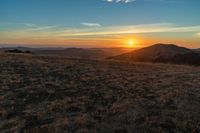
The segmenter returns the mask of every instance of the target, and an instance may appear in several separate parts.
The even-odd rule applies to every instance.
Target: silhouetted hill
[[[196,49],[193,50],[200,53],[200,48]]]
[[[154,45],[127,53],[119,55],[114,57],[110,57],[109,59],[123,60],[131,61],[148,62],[154,62],[169,63],[182,64],[199,65],[200,59],[200,55],[199,53],[187,48],[177,46],[173,44],[156,44]]]
[[[8,47],[0,48],[0,50],[5,51],[9,51],[12,50],[10,51],[14,50],[25,51],[29,51],[40,50],[35,48],[23,47],[19,46],[17,47]]]
[[[12,50],[7,50],[4,52],[11,53],[32,53],[28,50],[25,50],[25,51],[17,49],[10,49]]]

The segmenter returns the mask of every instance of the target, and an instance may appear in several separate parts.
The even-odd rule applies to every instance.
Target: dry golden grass
[[[139,63],[131,63],[108,61],[80,60],[76,59],[69,59],[61,57],[29,55],[21,54],[8,54],[0,53],[0,132],[21,132],[30,133],[55,132],[59,133],[64,132],[95,133],[95,132],[106,133],[133,133],[153,132],[151,133],[174,132],[187,133],[200,131],[200,67],[161,64]]]

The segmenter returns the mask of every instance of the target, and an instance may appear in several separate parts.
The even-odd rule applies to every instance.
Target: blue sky
[[[191,42],[191,47],[198,47],[200,32],[200,19],[199,14],[200,0],[0,0],[0,34],[1,44],[43,44],[47,45],[48,43],[60,45],[72,46],[86,46],[86,44],[90,44],[90,48],[95,39],[100,41],[104,44],[111,43],[116,43],[116,46],[120,44],[119,40],[134,36],[145,40],[149,38],[155,41],[146,41],[146,43],[161,41],[168,42],[172,41],[181,43],[185,40],[179,41],[182,37],[189,39],[190,42],[187,39],[187,43]],[[58,40],[51,43],[51,38]],[[169,33],[173,33],[171,37]],[[155,38],[160,38],[156,40]],[[72,37],[70,34],[71,31]]]

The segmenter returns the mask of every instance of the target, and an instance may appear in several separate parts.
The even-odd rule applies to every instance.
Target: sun
[[[134,43],[133,40],[129,40],[128,42],[129,46],[133,46]]]
[[[126,42],[127,47],[131,48],[136,47],[137,47],[138,43],[139,42],[135,39],[128,39]]]

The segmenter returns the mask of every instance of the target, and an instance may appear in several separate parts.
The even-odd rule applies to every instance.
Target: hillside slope
[[[191,49],[186,49],[188,48],[181,47],[171,44],[156,44],[151,46],[137,50],[123,54],[117,56],[111,57],[108,59],[125,60],[130,61],[149,62],[157,62],[170,63],[181,64],[200,65],[200,54],[197,52]]]
[[[91,133],[130,133],[134,132],[139,133],[177,132],[182,133],[198,132],[200,128],[199,120],[200,116],[200,83],[200,68],[196,67],[179,65],[169,65],[145,63],[127,63],[108,61],[80,60],[81,59],[69,59],[61,57],[54,57],[17,54],[6,54],[2,53],[0,56],[0,133],[13,132],[34,132],[41,133],[45,132],[62,133],[86,132]]]

